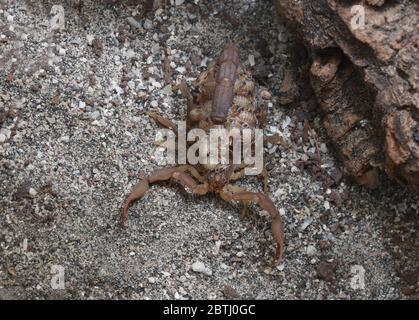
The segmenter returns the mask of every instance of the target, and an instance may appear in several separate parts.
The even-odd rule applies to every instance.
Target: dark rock
[[[337,264],[335,261],[331,262],[323,261],[318,264],[316,269],[317,271],[317,275],[318,275],[320,279],[327,280],[325,281],[331,282],[335,279],[333,279],[334,271],[336,270]]]

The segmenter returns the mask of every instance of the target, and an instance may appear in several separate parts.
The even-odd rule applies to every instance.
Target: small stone
[[[186,68],[182,66],[178,67],[177,66],[176,71],[182,74],[186,71]]]
[[[326,202],[325,200],[324,205],[325,210],[329,210],[330,208],[330,204],[327,200]]]
[[[319,277],[320,278],[327,281],[332,282],[333,280],[333,274],[336,268],[336,263],[332,262],[325,261],[321,261],[317,266],[317,273]]]
[[[188,294],[186,290],[182,287],[179,287],[179,291],[181,295],[186,296]]]
[[[158,102],[156,100],[152,100],[154,101],[151,101],[150,105],[155,108],[158,107]]]
[[[365,290],[365,268],[361,265],[353,265],[351,268],[352,277],[350,281],[350,287],[354,290]]]
[[[144,29],[148,30],[152,28],[153,26],[153,24],[151,20],[147,19],[146,19],[143,24]]]
[[[65,28],[65,11],[63,6],[61,5],[53,5],[50,12],[51,18],[49,22],[50,29],[53,30],[64,30]]]
[[[194,53],[193,52],[190,58],[191,63],[197,66],[199,66],[201,64],[202,60],[198,54]]]
[[[93,50],[97,57],[100,57],[102,55],[103,51],[103,45],[101,39],[99,37],[95,37],[92,42]]]
[[[89,45],[91,46],[93,42],[94,38],[94,36],[90,34],[87,34],[86,36],[86,40],[88,44]]]
[[[415,292],[415,290],[407,286],[403,286],[401,289],[402,294],[408,296],[410,296],[414,294]]]
[[[33,188],[29,188],[29,195],[34,197],[35,196],[37,195],[37,191]]]
[[[62,48],[60,48],[58,54],[61,56],[65,56],[66,52],[66,50]]]
[[[310,245],[306,247],[306,254],[309,256],[313,256],[315,255],[317,251],[315,247],[311,245]]]
[[[127,22],[134,31],[139,30],[137,29],[142,29],[141,24],[133,17],[129,17],[128,19],[127,17]]]
[[[303,222],[301,226],[301,230],[303,231],[314,221],[312,220],[314,219],[310,218],[308,219],[307,219]]]
[[[248,58],[250,66],[253,66],[251,67],[255,66],[255,59],[254,54],[253,56],[252,54],[248,56]]]
[[[291,118],[287,116],[281,125],[282,129],[285,130],[291,123]]]
[[[197,261],[192,264],[192,269],[193,271],[198,273],[202,273],[208,276],[210,276],[212,275],[212,271],[208,268],[201,262]]]
[[[22,249],[23,251],[27,251],[28,245],[28,240],[29,239],[25,238],[22,243]]]
[[[321,250],[326,250],[330,248],[331,246],[330,242],[327,240],[322,239],[322,240],[319,241],[319,245]]]
[[[260,95],[262,98],[266,100],[270,100],[272,97],[271,93],[267,90],[264,89],[260,91]]]
[[[226,299],[237,299],[239,296],[236,290],[232,287],[228,285],[226,285],[223,290],[223,293]]]
[[[178,6],[183,4],[184,2],[184,0],[175,0],[175,5]]]
[[[278,35],[278,41],[284,43],[286,43],[288,39],[288,37],[286,33],[284,32],[279,32]]]
[[[3,135],[5,137],[3,142],[11,137],[11,130],[10,130],[6,128],[1,128],[0,131],[0,135]],[[1,139],[0,142],[2,142]]]
[[[154,284],[156,282],[156,278],[152,277],[149,277],[148,280],[149,283]]]
[[[96,110],[97,111],[94,111],[89,114],[90,118],[95,120],[99,118],[100,116],[100,112]]]
[[[6,136],[4,134],[0,133],[0,143],[2,143],[6,141]]]
[[[410,271],[409,270],[402,273],[402,279],[406,281],[409,285],[416,285],[418,282],[419,278],[419,271],[417,268],[416,270]]]

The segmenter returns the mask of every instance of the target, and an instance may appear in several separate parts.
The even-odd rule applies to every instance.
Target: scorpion
[[[187,99],[187,117],[186,126],[187,130],[198,128],[205,130],[218,127],[243,129],[248,128],[255,129],[264,126],[264,110],[258,107],[255,85],[250,73],[239,61],[239,54],[238,47],[233,43],[228,43],[224,48],[219,58],[208,65],[207,70],[202,73],[196,81],[199,93],[194,97],[183,80],[178,88]],[[274,258],[274,265],[282,261],[285,248],[285,240],[282,221],[276,206],[266,193],[267,189],[267,172],[264,168],[259,175],[264,180],[264,193],[247,191],[230,183],[243,177],[246,166],[242,161],[242,165],[221,163],[213,164],[188,164],[158,169],[139,181],[128,196],[123,207],[121,217],[121,225],[126,228],[126,218],[128,209],[134,202],[143,197],[152,184],[167,181],[173,181],[190,190],[192,194],[200,196],[210,193],[218,194],[225,202],[238,202],[242,204],[242,214],[245,214],[250,203],[256,204],[269,213],[272,220],[271,226],[273,237],[276,243],[276,250]],[[177,127],[173,122],[153,112],[149,112],[149,116],[160,125],[175,131]]]

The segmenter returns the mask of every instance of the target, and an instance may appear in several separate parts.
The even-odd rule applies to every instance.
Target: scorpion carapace
[[[188,100],[187,125],[188,132],[193,129],[198,128],[208,133],[213,129],[223,128],[228,129],[250,129],[253,133],[262,127],[264,115],[262,108],[263,103],[256,91],[256,86],[249,71],[239,64],[237,47],[229,43],[224,49],[219,60],[209,65],[208,69],[201,74],[196,82],[200,92],[196,97],[191,94],[185,82],[180,83],[179,88]],[[210,192],[217,194],[224,200],[228,202],[240,202],[243,206],[243,213],[245,213],[249,204],[253,203],[258,205],[269,213],[272,219],[272,233],[277,246],[275,257],[275,262],[281,262],[285,248],[285,242],[282,221],[273,201],[266,195],[267,189],[267,171],[263,168],[260,174],[264,182],[264,193],[247,191],[231,183],[244,177],[249,166],[241,155],[239,159],[240,164],[231,164],[221,161],[216,164],[209,163],[187,164],[156,170],[137,184],[127,199],[122,210],[121,223],[125,226],[127,210],[135,201],[143,197],[151,183],[172,180],[182,185],[196,195],[204,195]],[[149,116],[161,125],[176,132],[177,126],[173,122],[153,112],[149,112]],[[232,144],[228,143],[227,149],[231,153]],[[244,145],[244,141],[241,135],[239,143]],[[252,142],[250,146],[254,149],[256,143]]]

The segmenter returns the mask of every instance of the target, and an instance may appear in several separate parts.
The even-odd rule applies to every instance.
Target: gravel
[[[388,181],[379,190],[366,190],[339,178],[340,168],[316,117],[309,122],[312,129],[304,142],[298,115],[307,111],[303,104],[290,108],[279,105],[277,94],[286,70],[292,63],[293,37],[274,19],[274,9],[270,1],[239,0],[227,1],[177,1],[147,13],[140,7],[85,0],[80,8],[77,1],[42,1],[4,0],[0,5],[0,92],[0,298],[35,299],[211,299],[238,298],[271,299],[417,299],[418,255],[418,196]],[[269,101],[266,134],[279,133],[284,144],[266,149],[266,166],[270,172],[269,192],[284,221],[287,243],[285,262],[275,267],[270,264],[274,251],[269,215],[252,206],[250,218],[240,219],[239,208],[210,195],[203,197],[182,196],[177,189],[164,186],[152,187],[145,197],[131,208],[125,231],[118,226],[121,204],[139,177],[158,167],[155,157],[157,125],[146,115],[150,110],[175,120],[184,120],[187,102],[174,87],[184,78],[191,88],[194,80],[230,39],[239,43],[241,61],[263,72],[264,98]],[[164,81],[164,46],[167,50],[172,72],[170,85]],[[261,190],[259,180],[248,177],[239,183],[244,189]],[[315,167],[308,163],[321,147],[321,166]],[[336,177],[330,184],[325,177]],[[60,18],[64,8],[65,23]]]

